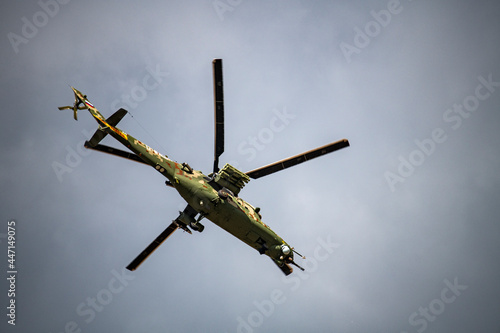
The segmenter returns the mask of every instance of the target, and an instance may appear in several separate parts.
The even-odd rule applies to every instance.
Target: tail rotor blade
[[[78,97],[75,91],[74,90],[75,101],[73,106],[68,106],[58,107],[59,110],[64,110],[68,109],[73,110],[74,118],[75,120],[79,120],[77,118],[77,114],[78,110],[81,110],[87,108],[85,107],[79,107],[79,105],[81,102]]]
[[[62,111],[63,110],[70,109],[68,110],[73,110],[74,118],[75,120],[79,120],[77,118],[77,112],[78,108],[76,106],[70,107],[72,106],[64,106],[62,107],[58,107],[58,109]]]

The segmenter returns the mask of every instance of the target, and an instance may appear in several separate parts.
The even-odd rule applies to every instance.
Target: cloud
[[[490,2],[449,2],[401,1],[402,11],[347,63],[339,44],[354,43],[355,27],[363,28],[375,18],[370,14],[387,8],[389,1],[343,3],[327,1],[310,4],[293,1],[221,1],[232,6],[221,21],[211,2],[87,3],[58,1],[60,11],[38,26],[36,35],[23,37],[23,24],[44,19],[41,3],[3,5],[0,29],[4,37],[1,48],[0,137],[3,199],[0,205],[3,223],[13,218],[18,222],[19,293],[18,328],[24,330],[64,331],[69,322],[84,331],[238,331],[238,316],[246,320],[278,288],[286,298],[254,331],[275,331],[289,327],[312,327],[320,331],[354,331],[359,332],[416,331],[423,326],[410,323],[409,316],[421,307],[437,306],[445,280],[457,279],[469,288],[434,321],[428,321],[425,331],[461,330],[492,331],[498,328],[494,310],[499,294],[497,203],[498,165],[498,91],[493,92],[454,131],[442,117],[446,111],[474,94],[480,76],[498,81],[498,6]],[[209,173],[212,162],[213,95],[211,59],[223,57],[226,116],[226,148],[222,161],[238,160],[245,171],[345,137],[352,143],[347,149],[249,183],[240,195],[262,210],[263,220],[307,257],[313,258],[318,237],[329,235],[342,246],[303,280],[296,271],[287,284],[272,262],[210,222],[202,234],[175,233],[134,274],[129,284],[121,293],[106,293],[114,277],[174,219],[185,202],[151,168],[107,155],[81,150],[80,145],[98,126],[84,111],[77,122],[56,107],[72,102],[69,84],[81,89],[106,116],[135,93],[134,106],[127,106],[134,116],[121,121],[124,130],[175,159]],[[448,137],[392,192],[384,176],[385,171],[396,172],[402,155],[406,159],[437,128],[442,128]],[[249,162],[237,147],[270,126],[276,110],[285,110],[296,117]],[[75,310],[95,298],[106,303],[112,298],[90,323]],[[66,165],[71,150],[80,157],[60,181],[52,166],[55,161]],[[155,68],[166,74],[155,89],[144,89],[144,78]],[[28,40],[15,50],[7,35],[12,32]],[[291,290],[296,277],[302,280],[299,288]],[[119,145],[110,138],[104,144]]]

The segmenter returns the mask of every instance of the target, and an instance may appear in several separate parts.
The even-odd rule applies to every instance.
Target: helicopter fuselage
[[[286,276],[293,272],[292,264],[301,270],[305,269],[294,261],[294,252],[305,259],[264,223],[260,214],[260,208],[255,208],[237,195],[251,179],[258,179],[349,146],[348,139],[342,139],[275,162],[244,173],[229,164],[225,164],[223,168],[219,169],[219,159],[224,152],[225,141],[224,126],[224,102],[222,64],[222,59],[212,60],[214,95],[214,157],[213,172],[207,176],[200,171],[192,169],[187,163],[179,163],[160,153],[116,127],[119,122],[129,112],[121,108],[107,118],[103,117],[81,92],[72,87],[75,98],[73,106],[58,107],[59,110],[72,110],[74,119],[78,121],[78,110],[88,109],[100,126],[89,140],[85,142],[85,147],[148,165],[154,168],[166,178],[166,185],[175,188],[187,203],[186,207],[126,268],[132,271],[136,270],[168,237],[179,228],[191,234],[191,229],[202,233],[204,226],[199,222],[205,218],[211,221],[262,254],[268,255]],[[110,135],[128,148],[131,152],[100,144],[106,135]]]
[[[279,266],[293,262],[293,248],[289,245],[263,222],[258,209],[254,207],[236,195],[232,191],[217,183],[214,176],[206,176],[201,171],[195,170],[185,163],[178,163],[157,151],[116,127],[110,124],[80,92],[75,89],[75,94],[85,106],[100,125],[100,130],[109,134],[169,180],[165,184],[174,187],[193,210],[200,215],[196,218],[181,213],[182,218],[180,222],[184,224],[180,227],[187,231],[187,226],[200,232],[204,229],[199,222],[202,218],[206,218],[250,246],[274,260]]]

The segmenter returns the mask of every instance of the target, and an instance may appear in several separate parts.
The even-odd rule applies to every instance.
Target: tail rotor
[[[73,106],[66,106],[58,107],[59,110],[64,110],[68,109],[73,110],[74,119],[77,120],[77,111],[80,110],[87,109],[87,107],[79,98],[76,93],[74,93],[75,99]],[[83,104],[83,106],[80,106],[80,104]],[[86,96],[83,97],[86,98]]]

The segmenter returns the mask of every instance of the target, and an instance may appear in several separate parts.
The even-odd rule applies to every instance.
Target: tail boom
[[[176,163],[166,156],[159,153],[155,150],[116,127],[118,123],[128,112],[124,109],[120,109],[106,119],[82,93],[71,86],[75,96],[75,101],[73,107],[70,106],[60,107],[59,110],[70,109],[74,110],[74,117],[77,121],[77,110],[87,109],[95,119],[100,126],[86,145],[90,148],[98,147],[101,140],[109,134],[122,144],[131,150],[140,160],[156,169],[170,180],[176,172]]]

